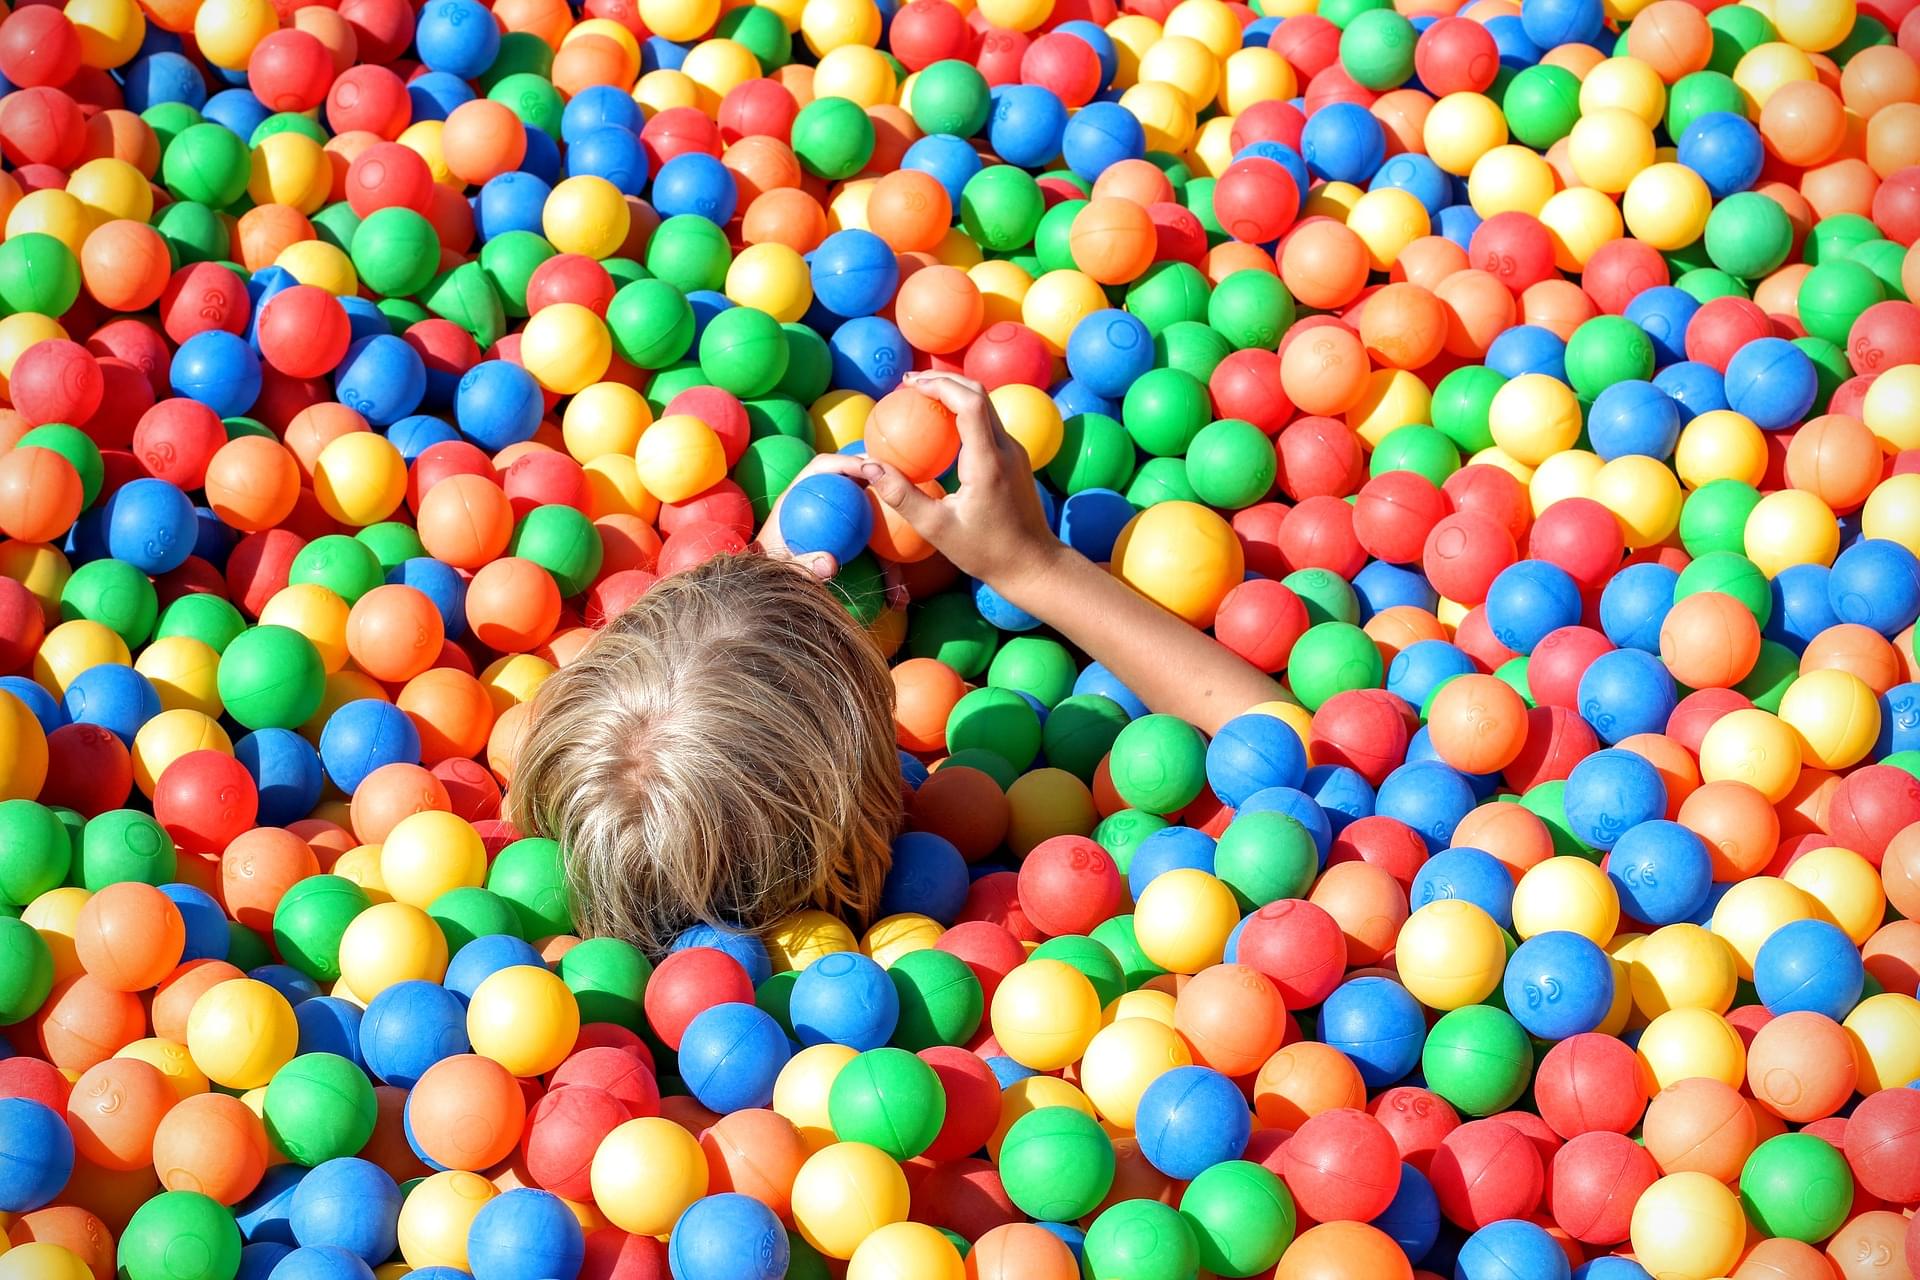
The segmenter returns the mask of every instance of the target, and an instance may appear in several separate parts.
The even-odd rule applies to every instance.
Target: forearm
[[[1037,617],[1109,669],[1154,711],[1175,715],[1212,734],[1233,717],[1262,702],[1281,696],[1275,681],[1184,620],[1161,608],[1073,550],[1057,543],[1037,555],[1021,570],[991,584],[1014,605]]]

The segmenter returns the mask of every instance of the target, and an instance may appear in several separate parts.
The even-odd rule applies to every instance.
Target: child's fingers
[[[909,374],[910,385],[940,402],[955,414],[963,449],[989,453],[998,450],[1007,435],[983,386],[974,380],[943,372],[921,371]]]
[[[942,501],[927,494],[909,481],[900,471],[890,465],[868,458],[861,464],[860,473],[883,503],[899,512],[909,525],[926,535],[944,514]]]

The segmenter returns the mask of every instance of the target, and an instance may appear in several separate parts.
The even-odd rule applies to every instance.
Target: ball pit
[[[427,0],[68,0],[0,15],[0,1276],[84,1280],[724,1280],[1413,1279],[1889,1280],[1920,1267],[1920,401],[1920,18],[1910,0],[1398,0],[763,0]],[[892,666],[906,818],[874,921],[800,913],[762,937],[701,925],[660,956],[575,931],[562,850],[501,816],[536,689],[655,581],[766,532],[820,566]],[[917,368],[977,378],[1022,448],[1060,540],[1276,679],[1276,698],[1202,735],[950,563],[825,454],[871,455],[935,497],[954,485],[965,425],[901,378]]]

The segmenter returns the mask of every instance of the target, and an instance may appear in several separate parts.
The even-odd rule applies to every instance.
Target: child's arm
[[[1034,615],[1107,667],[1154,710],[1180,716],[1212,735],[1229,719],[1281,693],[1273,680],[1199,630],[1145,598],[1060,542],[1048,527],[1033,484],[1031,464],[1023,447],[1006,432],[980,384],[945,373],[909,373],[907,383],[955,412],[962,444],[958,465],[959,489],[941,500],[928,497],[894,468],[867,458],[859,471],[876,493],[961,570],[985,581],[1014,605]]]

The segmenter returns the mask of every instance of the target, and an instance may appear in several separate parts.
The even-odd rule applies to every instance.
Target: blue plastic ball
[[[1920,558],[1901,544],[1887,539],[1864,539],[1841,551],[1832,564],[1828,580],[1829,601],[1839,622],[1865,625],[1891,639],[1920,617]]]
[[[1513,876],[1502,863],[1484,850],[1468,847],[1444,849],[1430,857],[1413,878],[1409,894],[1409,910],[1415,910],[1441,899],[1458,899],[1478,905],[1504,929],[1512,930],[1512,903],[1515,887]]]
[[[1625,915],[1657,927],[1690,920],[1702,912],[1712,888],[1711,856],[1698,835],[1674,822],[1661,819],[1639,823],[1621,835],[1610,851],[1605,865]]]
[[[1330,818],[1312,796],[1299,789],[1283,787],[1270,787],[1254,793],[1237,811],[1241,814],[1274,811],[1285,813],[1293,817],[1313,836],[1320,861],[1324,865],[1331,848],[1334,828]],[[1374,804],[1378,812],[1378,796]]]
[[[283,826],[306,817],[318,802],[324,787],[324,774],[318,752],[305,738],[292,730],[268,727],[248,734],[235,743],[234,755],[253,778],[259,794],[258,820],[262,826]]]
[[[1324,106],[1309,116],[1301,137],[1301,152],[1314,176],[1362,185],[1378,170],[1385,157],[1386,144],[1383,125],[1370,112],[1355,103],[1335,102]]]
[[[1620,649],[1600,654],[1589,666],[1578,684],[1577,697],[1580,714],[1604,742],[1611,744],[1640,733],[1661,733],[1677,702],[1676,686],[1666,667],[1657,657],[1636,649]]]
[[[360,1048],[360,1030],[366,1013],[358,1006],[341,998],[322,996],[300,1002],[294,1009],[299,1035],[296,1053],[323,1052],[346,1058],[364,1071],[366,1067]]]
[[[1779,430],[1803,420],[1818,395],[1818,375],[1813,360],[1787,339],[1768,337],[1749,342],[1736,351],[1727,364],[1724,379],[1729,407],[1749,418],[1763,430]]]
[[[1729,112],[1717,111],[1700,114],[1691,121],[1678,141],[1677,158],[1680,163],[1695,171],[1706,184],[1715,201],[1748,189],[1759,179],[1766,158],[1765,147],[1758,129],[1745,116]]]
[[[1810,563],[1787,566],[1770,583],[1771,611],[1762,635],[1800,653],[1817,634],[1841,622],[1834,610],[1830,591],[1831,571],[1828,566]]]
[[[1309,769],[1302,790],[1326,819],[1332,834],[1336,835],[1352,822],[1373,815],[1376,810],[1376,796],[1373,786],[1356,770],[1346,765],[1319,765]]]
[[[1510,1012],[1530,1034],[1541,1039],[1558,1040],[1594,1030],[1605,1019],[1613,1000],[1614,981],[1611,962],[1606,953],[1586,937],[1567,931],[1553,931],[1537,934],[1521,944],[1508,959],[1501,989]]]
[[[1843,931],[1826,921],[1808,919],[1791,922],[1775,930],[1762,944],[1754,960],[1754,985],[1762,1003],[1775,1015],[1798,1011],[1819,1012],[1839,1022],[1859,1002],[1863,988],[1864,970],[1859,951]]]
[[[477,231],[484,242],[509,231],[520,230],[539,234],[542,228],[542,212],[552,187],[530,172],[514,171],[490,178],[472,199]]]
[[[1430,612],[1438,602],[1438,593],[1418,568],[1375,560],[1363,567],[1350,583],[1361,605],[1361,618],[1363,623],[1388,608],[1404,604]]]
[[[1667,806],[1666,788],[1657,769],[1646,758],[1630,751],[1612,749],[1595,752],[1576,763],[1567,778],[1563,795],[1568,827],[1589,848],[1610,849],[1625,832],[1638,824],[1663,817]]]
[[[185,944],[181,957],[181,963],[205,959],[225,960],[231,941],[226,913],[219,903],[204,890],[190,884],[170,883],[159,886],[163,894],[174,903],[181,915],[185,926]]]
[[[1062,139],[1062,155],[1068,167],[1079,177],[1090,181],[1121,160],[1142,158],[1147,152],[1144,126],[1135,115],[1115,102],[1095,101],[1080,109],[1069,120]]]
[[[1658,652],[1660,629],[1672,607],[1678,578],[1676,571],[1664,565],[1646,562],[1625,566],[1613,575],[1602,589],[1599,616],[1601,630],[1614,645],[1653,654]]]
[[[568,101],[562,113],[561,139],[570,145],[594,130],[603,127],[618,127],[637,134],[645,123],[643,111],[631,95],[611,85],[592,85],[582,90]]]
[[[861,229],[847,229],[831,234],[807,257],[816,303],[838,316],[850,318],[875,314],[892,297],[899,283],[898,261],[887,243],[872,232]]]
[[[1403,821],[1420,836],[1432,853],[1447,847],[1458,824],[1480,801],[1471,783],[1458,771],[1440,761],[1425,761],[1402,765],[1383,780],[1376,794],[1375,813]]]
[[[849,952],[836,952],[821,957],[808,966],[793,983],[788,1017],[801,1044],[839,1043],[860,1051],[883,1047],[891,1040],[899,1014],[898,992],[884,968],[866,956]]]
[[[477,363],[460,379],[454,402],[456,422],[463,436],[491,452],[531,439],[543,415],[543,400],[537,380],[521,366],[501,359]]]
[[[234,1280],[268,1280],[275,1266],[294,1250],[291,1245],[270,1241],[262,1241],[244,1245],[241,1251],[239,1267]]]
[[[1231,1079],[1212,1068],[1182,1065],[1157,1076],[1141,1094],[1136,1114],[1135,1134],[1142,1154],[1159,1172],[1176,1179],[1191,1179],[1213,1165],[1238,1158],[1244,1151],[1251,1132],[1251,1114],[1244,1097]]]
[[[373,426],[386,426],[417,411],[426,394],[427,378],[424,360],[413,347],[397,335],[388,334],[354,342],[334,374],[335,392],[339,402],[357,411]]]
[[[140,727],[164,710],[158,694],[147,678],[130,667],[113,664],[104,664],[83,670],[69,683],[62,701],[63,723],[91,724],[109,730],[129,748]]]
[[[1209,787],[1226,806],[1236,808],[1255,792],[1271,787],[1300,788],[1306,780],[1307,752],[1293,728],[1274,716],[1252,713],[1235,717],[1220,728],[1209,744],[1206,753],[1206,770]]]
[[[837,328],[829,342],[833,385],[838,388],[860,392],[877,400],[899,386],[904,374],[913,367],[914,352],[894,323],[877,315],[862,315]]]
[[[1455,1280],[1571,1280],[1571,1265],[1565,1252],[1546,1230],[1532,1222],[1521,1219],[1505,1219],[1488,1224],[1472,1234],[1461,1247],[1454,1269]]]
[[[488,1201],[476,1214],[468,1231],[467,1252],[472,1280],[549,1280],[576,1275],[585,1256],[584,1233],[577,1218],[565,1202],[548,1191],[518,1186]]]
[[[176,351],[169,368],[169,382],[175,394],[204,403],[222,418],[244,414],[258,397],[262,383],[260,356],[239,336],[218,328],[191,335]]]
[[[1473,660],[1458,647],[1443,639],[1417,640],[1395,654],[1388,668],[1386,688],[1413,708],[1423,707],[1436,691],[1449,680],[1476,670]]]
[[[1671,457],[1683,426],[1678,403],[1650,381],[1629,380],[1613,384],[1602,391],[1588,411],[1588,429],[1593,451],[1606,460],[1632,455],[1642,455],[1664,460]]]
[[[779,532],[789,551],[798,556],[824,551],[843,565],[861,553],[872,535],[874,524],[873,506],[864,488],[843,475],[824,473],[805,477],[791,486],[781,500],[778,513]]]
[[[1131,896],[1136,899],[1155,878],[1171,870],[1192,869],[1212,873],[1217,842],[1204,832],[1186,826],[1167,826],[1151,833],[1136,845],[1125,868]]]
[[[71,1132],[63,1116],[37,1101],[19,1097],[0,1098],[0,1212],[23,1213],[42,1207],[59,1194],[73,1172],[75,1150]]]
[[[1511,379],[1527,373],[1539,373],[1565,380],[1565,342],[1554,332],[1538,325],[1524,325],[1504,330],[1489,346],[1482,363]]]
[[[678,1055],[678,1070],[689,1091],[705,1108],[721,1113],[770,1105],[775,1080],[789,1058],[789,1042],[782,1028],[768,1013],[750,1004],[730,1002],[710,1006],[695,1016],[685,1029]]]
[[[753,933],[697,922],[681,932],[668,947],[670,953],[693,948],[707,948],[721,951],[737,960],[757,987],[772,975],[772,963],[765,944]]]
[[[446,72],[463,80],[478,79],[492,64],[501,46],[501,32],[490,11],[474,0],[432,0],[419,11],[414,34],[415,47],[422,61],[430,70]]]
[[[1425,1016],[1418,1001],[1396,981],[1379,977],[1362,977],[1343,983],[1323,1002],[1318,1025],[1319,1038],[1351,1059],[1369,1089],[1381,1089],[1403,1078],[1418,1065],[1426,1033]]]
[[[386,582],[411,586],[427,595],[441,616],[447,637],[454,640],[465,633],[468,626],[465,612],[466,580],[451,566],[430,557],[412,557],[389,570],[385,576]]]
[[[1008,84],[995,87],[991,92],[993,104],[988,133],[991,149],[1007,163],[1029,169],[1040,169],[1059,154],[1068,118],[1066,107],[1055,94],[1037,85]]]
[[[1656,367],[1663,368],[1685,359],[1684,341],[1687,328],[1701,303],[1684,290],[1671,286],[1657,286],[1638,293],[1629,303],[1623,314],[1646,334],[1653,344]],[[1672,394],[1661,388],[1670,398]]]
[[[1371,1221],[1371,1225],[1393,1239],[1407,1257],[1417,1263],[1428,1255],[1438,1239],[1441,1223],[1441,1213],[1437,1196],[1430,1181],[1416,1167],[1402,1162],[1397,1191],[1387,1209]]]
[[[1680,405],[1684,422],[1704,413],[1728,407],[1723,376],[1717,369],[1702,362],[1682,360],[1660,369],[1654,379],[1654,384]]]
[[[250,1242],[269,1241],[291,1246],[296,1243],[289,1219],[293,1193],[309,1172],[306,1168],[293,1164],[269,1165],[256,1189],[233,1208],[234,1216],[244,1239]]]
[[[319,751],[325,772],[340,790],[349,795],[375,770],[389,763],[419,764],[421,747],[418,729],[407,714],[385,700],[368,698],[350,701],[333,712],[322,729]]]
[[[1082,668],[1076,679],[1072,691],[1074,695],[1097,694],[1107,697],[1120,706],[1130,721],[1148,713],[1145,703],[1110,671],[1097,661],[1092,661]]]
[[[319,984],[305,972],[286,964],[266,964],[248,971],[247,977],[272,987],[296,1009],[306,1001],[317,998],[321,995]]]
[[[738,192],[733,173],[716,157],[701,151],[687,151],[664,162],[653,181],[652,201],[662,219],[690,213],[722,226],[733,217],[738,201]]]
[[[309,1171],[292,1193],[288,1216],[295,1240],[303,1247],[334,1246],[344,1249],[371,1265],[384,1261],[394,1252],[402,1196],[392,1176],[379,1166],[359,1157],[342,1157],[323,1162]]]
[[[588,131],[569,143],[566,159],[569,176],[589,175],[603,178],[626,195],[639,196],[645,186],[649,171],[647,155],[634,131],[617,125],[608,125]]]
[[[468,1000],[485,979],[506,968],[531,966],[544,968],[545,962],[538,951],[523,939],[508,934],[491,934],[471,939],[451,958],[443,981],[446,990]]]
[[[197,543],[198,523],[192,502],[181,490],[166,481],[143,476],[126,483],[107,499],[103,513],[107,547],[113,558],[126,561],[149,575],[159,576],[185,563]]]
[[[674,1225],[669,1240],[669,1265],[675,1280],[777,1280],[787,1274],[790,1257],[789,1236],[771,1209],[757,1199],[730,1192],[701,1198],[687,1208]]]
[[[881,916],[912,912],[926,915],[947,926],[953,923],[964,908],[971,881],[966,861],[951,842],[931,832],[903,832],[892,841],[892,857],[877,912]]]
[[[1129,312],[1106,308],[1083,317],[1070,333],[1066,347],[1066,365],[1073,378],[1099,396],[1119,400],[1134,381],[1153,369],[1155,357],[1153,338],[1145,324]]]
[[[269,1274],[271,1280],[371,1280],[372,1268],[364,1259],[341,1247],[329,1245],[299,1247],[280,1257]]]

